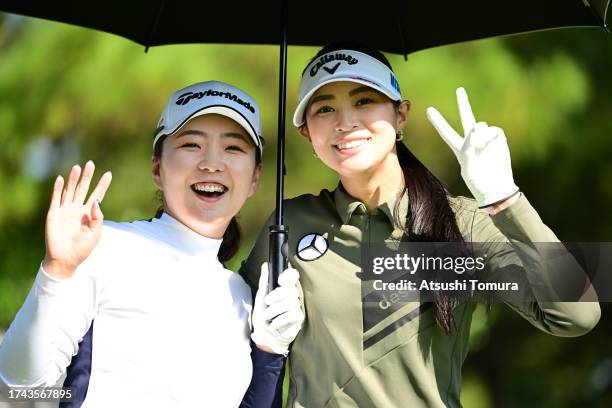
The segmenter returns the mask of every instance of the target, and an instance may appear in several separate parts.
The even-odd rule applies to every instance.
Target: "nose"
[[[345,132],[350,131],[358,127],[359,127],[358,120],[356,115],[353,109],[338,109],[336,117],[337,118],[336,127],[336,132]]]
[[[208,172],[218,172],[224,170],[224,164],[220,154],[210,147],[209,149],[204,149],[204,150],[200,159],[198,163],[198,169]]]

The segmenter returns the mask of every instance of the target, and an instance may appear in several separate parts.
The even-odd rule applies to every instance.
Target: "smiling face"
[[[248,197],[252,196],[257,188],[261,171],[261,165],[256,163],[256,147],[243,127],[225,116],[214,114],[207,114],[191,119],[173,134],[165,138],[161,158],[153,157],[153,176],[155,185],[162,191],[164,198],[164,211],[198,233],[211,238],[221,238],[233,216],[237,214]]]
[[[396,132],[403,127],[410,104],[404,100],[397,109],[387,96],[367,86],[347,81],[331,82],[317,90],[310,100],[305,115],[306,125],[300,128],[300,133],[310,140],[317,155],[326,165],[334,170],[341,176],[351,176],[380,167],[395,149]]]

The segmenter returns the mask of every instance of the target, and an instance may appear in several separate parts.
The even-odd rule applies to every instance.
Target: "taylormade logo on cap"
[[[249,110],[253,113],[255,113],[255,108],[248,102],[241,99],[236,95],[229,92],[221,92],[210,89],[206,90],[207,91],[194,93],[192,92],[188,92],[179,96],[176,102],[177,105],[185,105],[194,99],[200,99],[206,96],[222,96],[243,106]]]
[[[372,88],[384,94],[394,101],[401,101],[402,99],[399,83],[391,69],[379,60],[364,53],[352,50],[336,50],[322,55],[310,63],[304,72],[302,78],[298,95],[298,104],[294,113],[293,122],[296,127],[304,125],[304,115],[310,99],[317,90],[326,84],[339,81],[347,81],[362,84]]]
[[[258,106],[254,99],[239,89],[223,82],[215,81],[208,81],[194,84],[175,92],[170,98],[160,118],[152,146],[164,135],[171,135],[183,126],[186,122],[195,117],[206,114],[217,114],[225,116],[233,120],[245,129],[252,139],[261,154],[263,150],[263,139],[261,135],[261,125]]]

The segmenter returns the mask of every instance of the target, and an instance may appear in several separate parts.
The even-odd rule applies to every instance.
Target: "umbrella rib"
[[[405,62],[406,60],[407,62],[407,45],[404,31],[400,16],[404,15],[401,5],[402,4],[402,0],[397,0],[397,3],[398,11],[396,14],[396,19],[400,36],[401,38],[402,50],[401,54],[403,54]]]
[[[606,23],[606,16],[609,3],[609,0],[608,1],[604,9],[604,13],[603,16],[598,13],[591,4],[589,0],[582,0],[584,6],[588,8],[592,14],[599,23],[604,31],[609,34],[611,32],[610,31]]]
[[[145,53],[147,53],[149,48],[152,43],[162,14],[165,4],[165,0],[161,0],[157,11],[155,19],[151,28],[151,30],[148,38],[146,43],[145,44]]]

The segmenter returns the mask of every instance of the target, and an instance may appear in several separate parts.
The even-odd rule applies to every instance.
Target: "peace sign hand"
[[[431,107],[427,108],[427,117],[431,123],[455,154],[461,167],[461,174],[467,186],[472,193],[481,208],[486,207],[504,200],[512,196],[519,190],[513,179],[509,149],[504,131],[500,127],[488,126],[486,122],[476,122],[465,89],[461,87],[456,92],[460,116],[465,138],[458,134],[435,108]]]
[[[59,175],[55,181],[49,210],[47,214],[45,235],[46,243],[46,255],[43,263],[43,267],[46,273],[57,278],[66,278],[71,277],[76,269],[89,255],[101,237],[103,215],[99,206],[110,184],[112,177],[110,172],[104,173],[86,203],[84,203],[94,171],[94,162],[87,161],[81,175],[81,168],[77,165],[73,166],[69,175],[67,184],[64,189],[64,179]]]

